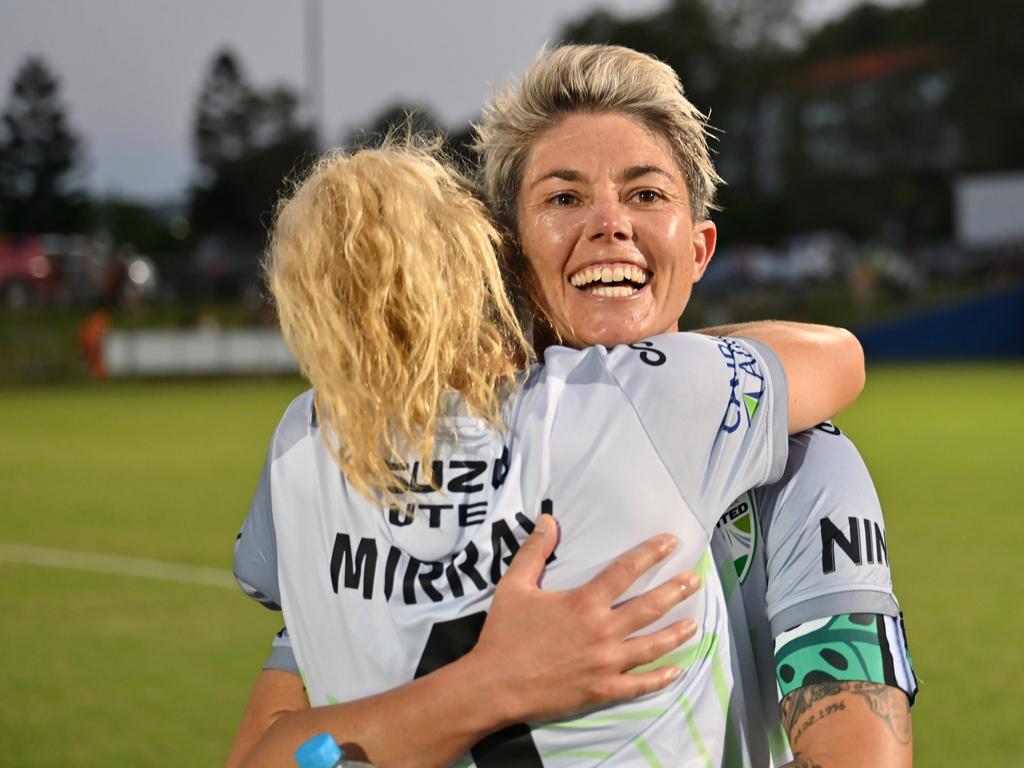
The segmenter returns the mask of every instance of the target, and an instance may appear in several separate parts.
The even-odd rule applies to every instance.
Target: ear
[[[693,280],[694,284],[701,279],[714,253],[717,241],[717,226],[712,220],[704,220],[695,223],[693,231],[694,259]]]

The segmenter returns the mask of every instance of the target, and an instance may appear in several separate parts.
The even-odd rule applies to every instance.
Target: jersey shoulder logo
[[[717,532],[723,536],[728,545],[739,582],[744,583],[749,573],[757,548],[759,527],[753,491],[748,491],[735,500],[721,517],[716,525]]]
[[[656,367],[663,365],[667,361],[667,357],[664,352],[655,348],[653,342],[644,340],[627,345],[632,349],[639,352],[640,360],[649,366]]]
[[[719,337],[718,349],[725,360],[726,367],[731,373],[728,383],[731,389],[730,398],[723,419],[721,429],[727,433],[734,433],[744,422],[749,427],[766,391],[765,375],[761,368],[759,361],[750,350],[734,340],[727,337]]]

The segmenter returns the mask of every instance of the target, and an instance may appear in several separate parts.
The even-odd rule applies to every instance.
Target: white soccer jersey
[[[726,750],[744,752],[729,716],[732,681],[729,631],[723,594],[708,555],[709,536],[728,501],[745,489],[778,478],[786,459],[786,390],[775,356],[755,342],[672,333],[613,351],[549,349],[544,366],[533,369],[504,410],[508,433],[499,438],[474,419],[454,412],[448,418],[459,439],[440,446],[429,471],[413,463],[401,473],[414,492],[409,509],[383,512],[349,487],[325,450],[309,392],[291,404],[272,440],[263,484],[236,545],[236,576],[251,596],[282,606],[294,652],[313,705],[358,699],[400,685],[464,654],[475,642],[498,580],[540,513],[552,513],[559,522],[561,539],[542,586],[561,590],[582,584],[629,547],[661,532],[673,532],[681,543],[669,558],[635,584],[624,600],[683,570],[702,570],[706,587],[672,611],[656,627],[689,617],[698,622],[699,636],[661,661],[681,665],[686,671],[668,688],[634,701],[568,718],[500,732],[472,752],[477,765],[720,765]],[[444,491],[432,492],[423,480],[430,471]],[[277,562],[277,572],[268,574],[266,564]]]
[[[742,717],[737,737],[745,742],[753,768],[770,768],[791,762],[792,756],[781,718],[772,641],[791,627],[846,614],[876,614],[898,618],[900,608],[892,589],[883,515],[870,476],[854,444],[833,425],[827,423],[790,438],[788,463],[782,480],[742,494],[720,518],[711,542],[727,600],[733,646],[734,702]],[[273,640],[271,656],[264,667],[298,673],[287,630],[282,630]],[[905,635],[891,654],[909,666]],[[917,684],[912,675],[899,686],[913,694]]]

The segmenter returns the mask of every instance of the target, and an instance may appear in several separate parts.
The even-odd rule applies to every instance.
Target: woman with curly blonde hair
[[[317,412],[334,429],[328,449],[352,485],[367,495],[387,495],[395,477],[388,465],[410,454],[430,464],[440,414],[449,391],[459,392],[469,411],[498,429],[500,393],[511,384],[519,366],[512,361],[532,359],[532,351],[513,315],[494,256],[499,235],[462,180],[429,151],[405,146],[400,149],[367,150],[350,156],[334,151],[319,161],[308,178],[280,208],[265,267],[284,336],[314,390]]]
[[[856,394],[841,365],[810,366],[822,349],[820,331],[809,333],[805,344],[791,328],[777,355],[766,342],[670,333],[626,347],[546,350],[544,365],[517,370],[532,355],[505,293],[498,268],[497,237],[481,206],[453,172],[428,153],[392,144],[382,149],[326,156],[278,209],[267,271],[286,339],[313,388],[289,405],[271,440],[261,484],[236,544],[235,575],[248,595],[283,612],[300,676],[272,670],[260,677],[228,764],[281,765],[312,732],[329,731],[353,754],[383,765],[447,764],[464,755],[479,765],[629,764],[654,754],[676,764],[719,762],[729,721],[719,696],[729,682],[728,635],[722,586],[709,566],[708,540],[722,508],[742,490],[776,478],[785,464],[787,431],[806,428],[842,407]],[[794,372],[793,391],[818,388],[813,404],[790,403],[785,371]],[[687,570],[704,573],[705,589],[697,587]]]

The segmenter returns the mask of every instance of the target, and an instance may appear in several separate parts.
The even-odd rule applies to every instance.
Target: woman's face
[[[700,279],[714,250],[717,230],[711,221],[692,221],[687,187],[666,140],[638,121],[619,112],[567,116],[538,138],[527,158],[517,204],[517,226],[520,242],[537,284],[540,299],[553,325],[566,341],[578,346],[627,343],[673,330],[690,296],[693,283]]]

